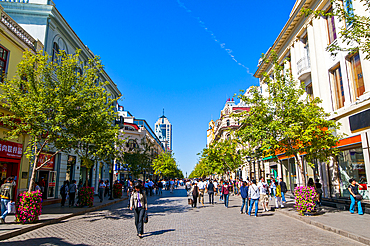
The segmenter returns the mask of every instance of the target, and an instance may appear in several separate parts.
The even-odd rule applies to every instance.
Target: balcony
[[[309,76],[311,72],[310,59],[308,56],[304,56],[304,57],[300,59],[297,63],[297,76],[299,80],[303,81]]]

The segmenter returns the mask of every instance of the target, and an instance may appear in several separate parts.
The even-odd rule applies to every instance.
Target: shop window
[[[338,66],[331,71],[331,76],[332,88],[334,95],[333,95],[335,103],[334,108],[337,109],[342,108],[344,105],[345,100],[344,91],[343,81],[341,72],[341,68],[342,67]]]
[[[329,44],[330,44],[337,39],[336,27],[335,26],[334,16],[327,16],[326,19],[328,30],[329,40]],[[333,13],[332,8],[331,8],[326,12],[329,13]]]
[[[76,156],[70,156],[69,154],[67,164],[66,177],[66,181],[67,179],[70,183],[74,178],[74,171],[76,163]]]
[[[0,47],[0,82],[2,82],[4,77],[5,77],[6,72],[6,68],[8,59],[8,54],[10,52],[1,46]]]
[[[365,90],[362,68],[360,58],[359,53],[356,54],[349,58],[350,72],[350,77],[352,81],[352,84],[354,92],[356,98],[364,94]]]
[[[367,182],[363,151],[361,147],[353,149],[343,151],[342,150],[338,156],[338,164],[340,175],[341,193],[342,197],[349,197],[350,195],[348,189],[349,183],[349,179],[354,179],[360,184],[364,187],[360,192],[364,197],[364,199],[369,199],[369,193],[367,189]]]

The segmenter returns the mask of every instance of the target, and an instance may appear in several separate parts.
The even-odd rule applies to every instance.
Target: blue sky
[[[156,0],[89,1],[55,0],[55,5],[85,44],[97,55],[101,56],[105,69],[118,86],[123,95],[121,104],[137,118],[144,118],[154,129],[154,123],[162,114],[162,109],[165,108],[165,114],[173,125],[173,149],[180,168],[189,175],[198,160],[197,154],[206,146],[206,132],[210,119],[217,119],[227,99],[242,90],[259,82],[252,75],[256,70],[259,57],[269,49],[287,21],[295,0],[278,1],[274,0],[249,1],[245,0]]]

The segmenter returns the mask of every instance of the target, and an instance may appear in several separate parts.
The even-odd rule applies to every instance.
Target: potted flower
[[[94,192],[92,188],[93,187],[82,187],[79,191],[79,202],[80,206],[86,206],[91,207],[93,206],[94,198]]]
[[[116,198],[121,198],[122,196],[122,184],[118,183],[116,184],[114,184],[113,187],[113,197]]]
[[[314,214],[316,205],[316,197],[317,195],[315,190],[314,187],[304,186],[298,186],[300,187],[296,187],[294,192],[295,198],[295,206],[298,211],[300,215],[310,215]]]
[[[39,190],[37,191],[27,192],[19,194],[16,201],[16,222],[24,224],[37,222],[41,214],[42,208],[42,194]]]

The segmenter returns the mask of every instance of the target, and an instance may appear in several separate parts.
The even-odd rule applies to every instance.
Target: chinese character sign
[[[21,144],[16,143],[8,141],[0,141],[0,157],[13,158],[17,159],[21,159],[23,151],[23,145]]]

